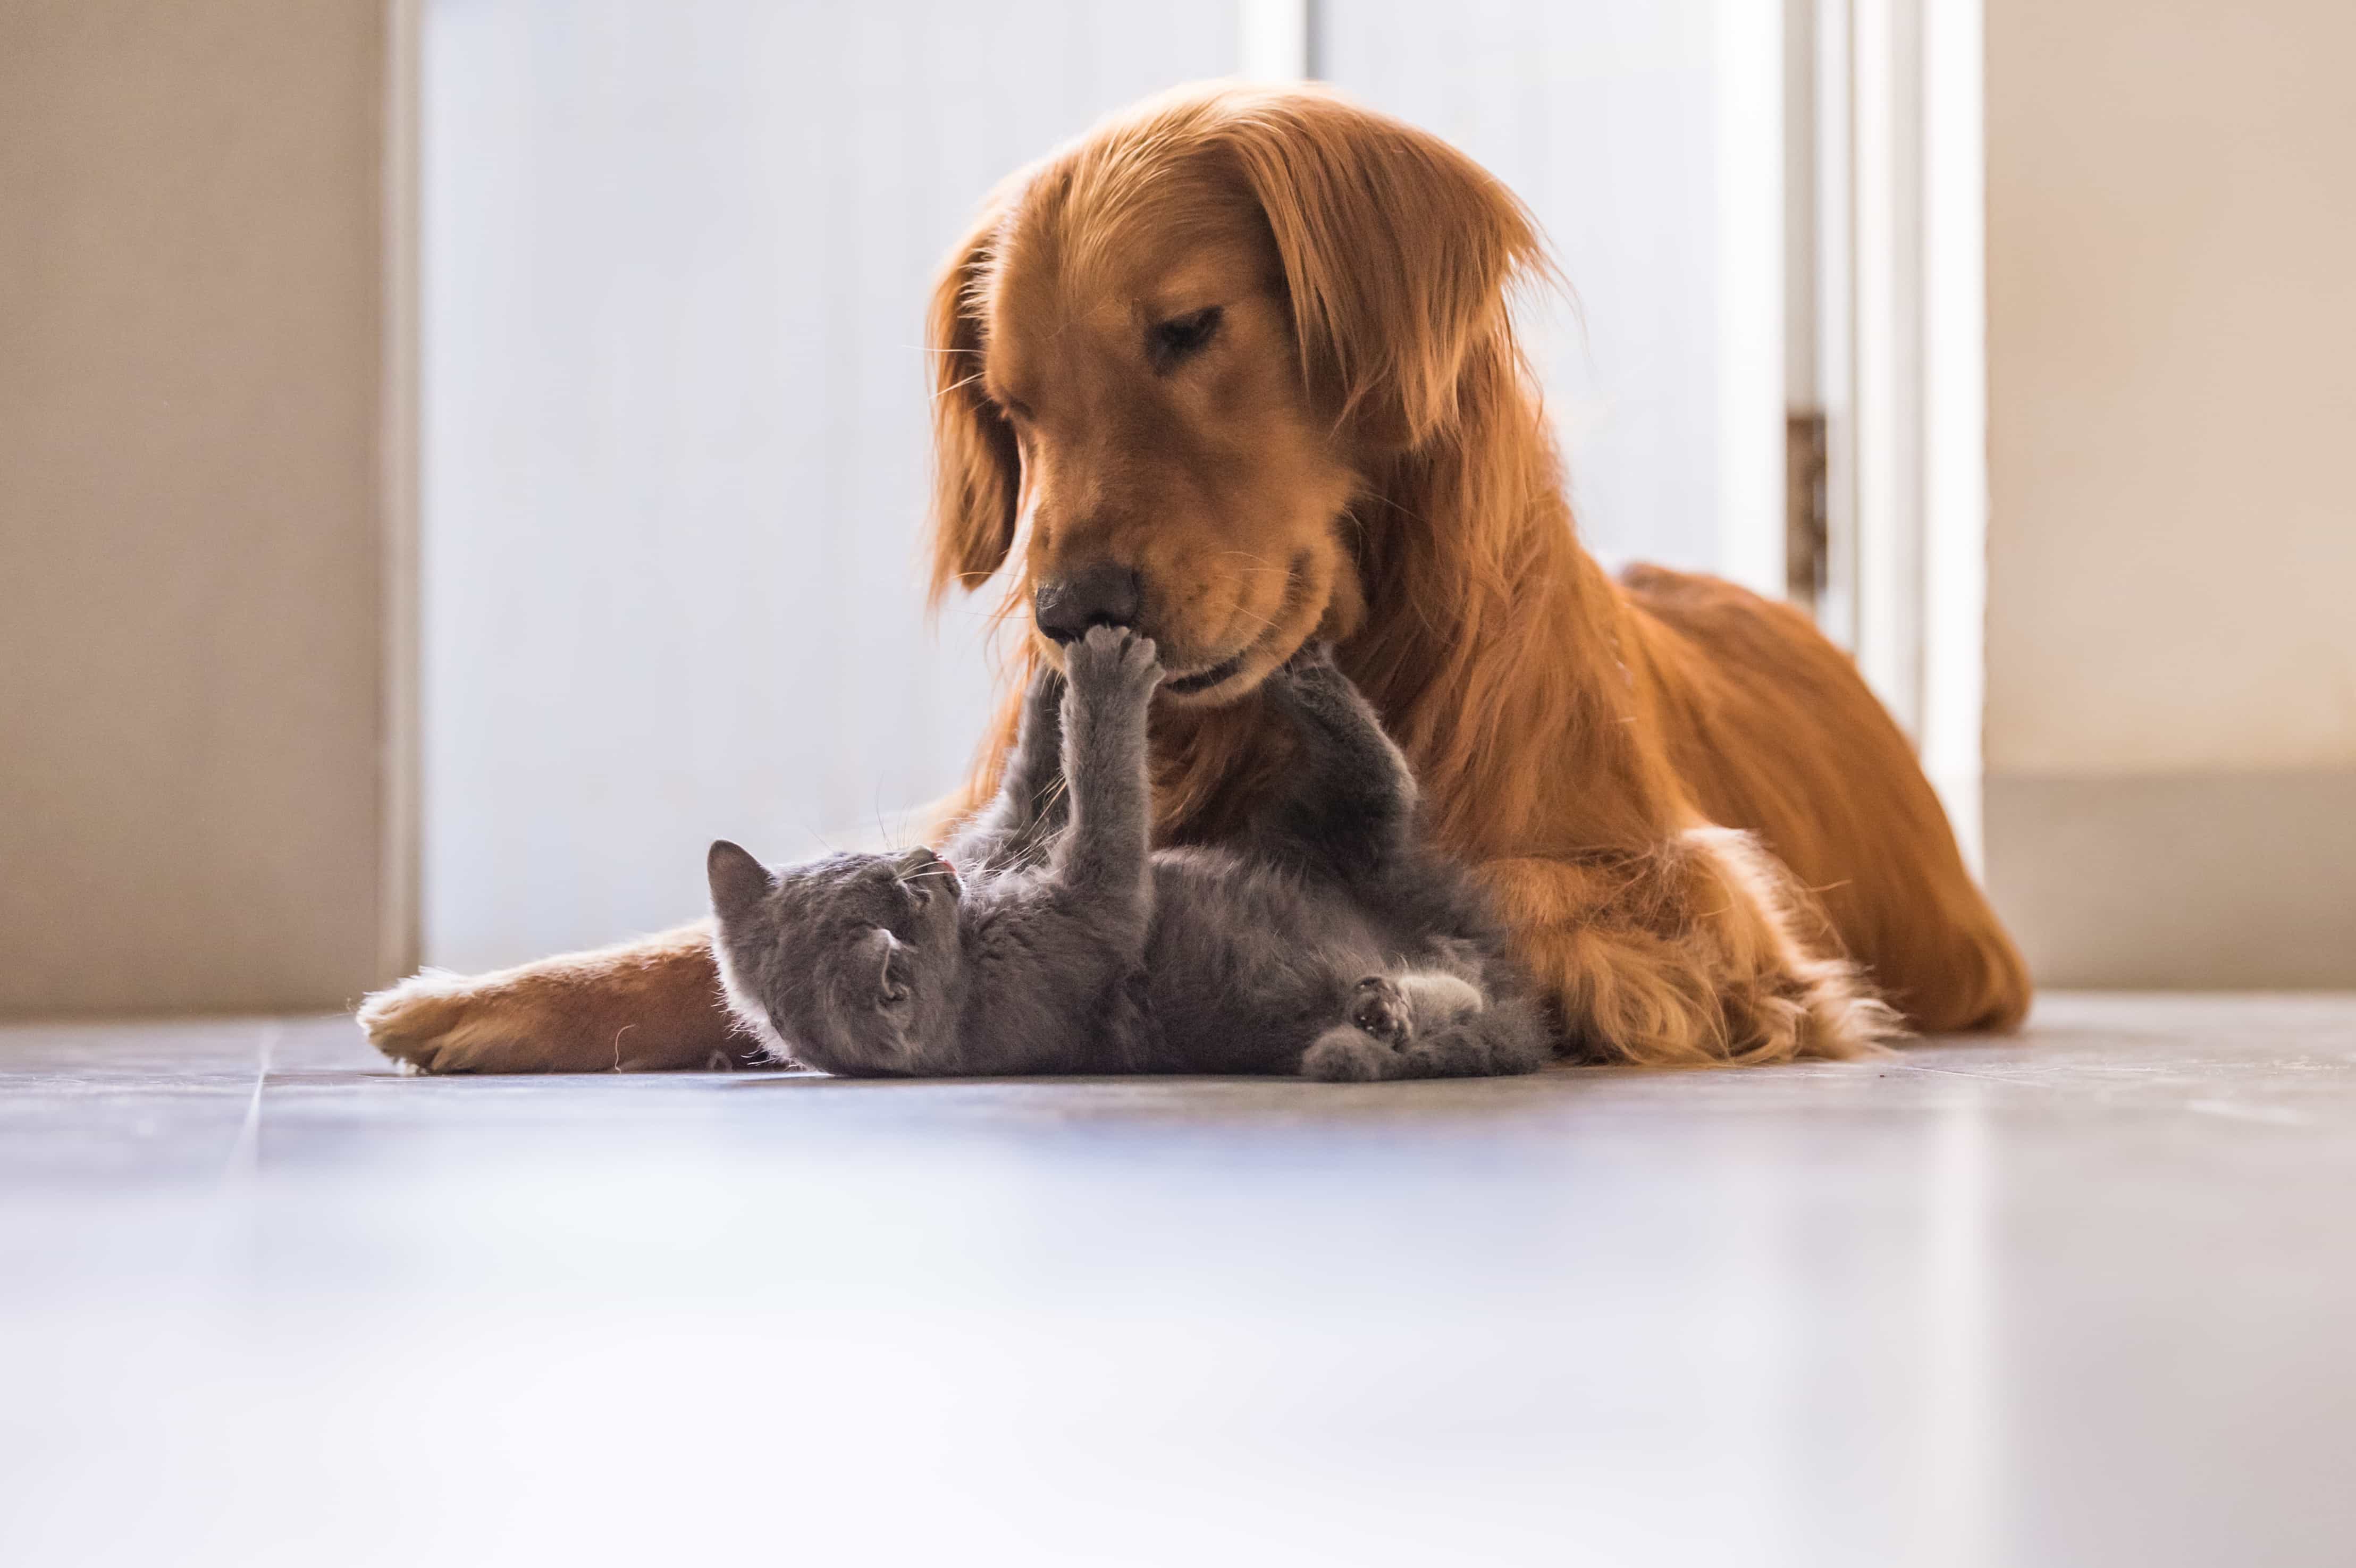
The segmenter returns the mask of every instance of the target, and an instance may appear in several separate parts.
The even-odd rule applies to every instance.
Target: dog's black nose
[[[1132,569],[1108,562],[1100,562],[1082,568],[1064,578],[1043,582],[1034,594],[1034,621],[1041,632],[1057,643],[1068,643],[1081,636],[1093,625],[1133,626],[1142,606],[1140,575]]]

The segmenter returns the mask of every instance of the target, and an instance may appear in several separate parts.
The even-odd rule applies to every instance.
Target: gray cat
[[[1466,873],[1420,842],[1411,773],[1365,700],[1321,646],[1300,656],[1266,683],[1267,698],[1290,717],[1301,744],[1289,780],[1233,847],[1151,850],[1146,714],[1161,675],[1152,641],[1099,625],[1066,646],[1066,677],[1044,668],[1031,687],[1001,791],[941,856],[921,848],[896,855],[839,854],[773,873],[734,843],[715,842],[707,861],[725,992],[743,1026],[777,1055],[837,1074],[900,1076],[1152,1072],[1296,1073],[1331,1081],[1483,1075],[1532,1072],[1550,1055],[1550,1038],[1530,988],[1510,964]]]

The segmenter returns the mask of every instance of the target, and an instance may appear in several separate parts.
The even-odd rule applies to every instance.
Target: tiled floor
[[[2356,999],[2054,997],[2019,1041],[1926,1044],[1883,1062],[1697,1075],[1563,1072],[1522,1081],[1343,1087],[1230,1080],[855,1083],[776,1075],[466,1081],[391,1077],[341,1020],[0,1029],[0,1563],[806,1563],[2319,1564],[2356,1563]]]

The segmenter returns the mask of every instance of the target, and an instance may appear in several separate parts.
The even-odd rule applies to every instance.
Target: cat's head
[[[926,848],[892,855],[839,854],[772,871],[740,847],[723,839],[711,846],[706,869],[718,930],[714,947],[728,999],[738,1019],[776,1053],[830,1072],[860,1074],[907,1072],[917,1052],[954,1029],[960,955],[956,909],[963,889],[953,868]]]

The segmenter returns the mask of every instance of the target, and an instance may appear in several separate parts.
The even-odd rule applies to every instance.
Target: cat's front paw
[[[1291,704],[1317,705],[1320,694],[1337,692],[1348,688],[1351,683],[1336,663],[1332,643],[1314,639],[1299,649],[1270,675],[1264,686],[1270,694]]]
[[[1279,676],[1290,677],[1312,677],[1329,672],[1339,674],[1332,643],[1321,638],[1313,638],[1300,646],[1279,668]]]
[[[1091,701],[1149,697],[1162,677],[1155,642],[1125,627],[1097,624],[1065,647],[1066,675],[1074,690]]]
[[[1059,707],[1066,684],[1065,675],[1053,665],[1042,660],[1033,675],[1026,694],[1026,700],[1033,709],[1044,713],[1052,713]]]

